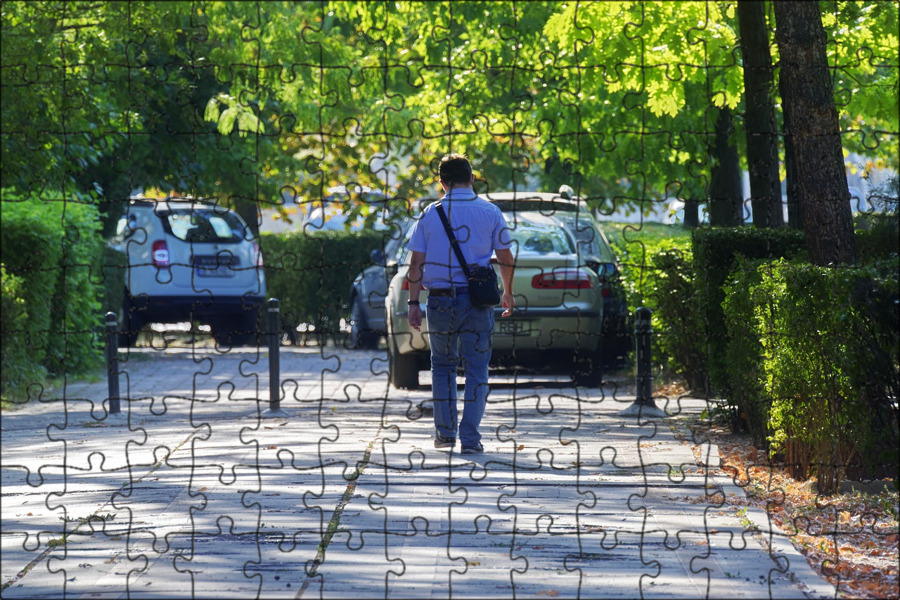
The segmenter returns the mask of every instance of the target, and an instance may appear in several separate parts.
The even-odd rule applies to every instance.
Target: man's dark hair
[[[448,185],[459,184],[470,184],[472,176],[472,167],[468,160],[464,155],[456,154],[450,154],[442,157],[439,167],[439,175],[440,181]]]

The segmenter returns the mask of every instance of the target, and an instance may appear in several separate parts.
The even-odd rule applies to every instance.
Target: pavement
[[[428,374],[422,373],[423,390],[401,391],[388,387],[386,352],[317,348],[281,348],[281,413],[269,413],[268,356],[253,349],[221,353],[213,349],[141,349],[121,354],[122,414],[108,414],[107,380],[70,382],[56,390],[36,390],[33,400],[18,410],[2,412],[2,598],[278,597],[283,598],[525,598],[529,597],[598,598],[835,598],[835,589],[819,576],[759,509],[748,506],[741,490],[719,467],[717,447],[677,435],[684,419],[707,408],[705,400],[682,397],[656,400],[668,418],[641,419],[619,415],[634,402],[633,383],[610,381],[601,388],[574,388],[564,377],[496,375],[482,427],[485,455],[470,456],[433,448],[431,415],[419,407],[429,399]]]

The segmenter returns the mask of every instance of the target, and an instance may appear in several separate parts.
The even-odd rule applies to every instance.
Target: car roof
[[[504,212],[537,211],[546,214],[550,214],[558,211],[563,212],[582,212],[590,214],[590,210],[587,204],[578,197],[565,198],[558,193],[554,193],[527,191],[517,191],[513,192],[496,192],[479,195],[496,205]]]
[[[135,207],[143,207],[164,210],[205,209],[217,210],[221,212],[227,212],[229,209],[216,203],[204,200],[187,197],[171,197],[163,199],[156,199],[150,198],[136,197],[129,200],[129,205]]]

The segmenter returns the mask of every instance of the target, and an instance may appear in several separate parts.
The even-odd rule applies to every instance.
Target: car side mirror
[[[397,260],[389,260],[385,265],[391,277],[397,274],[399,268]]]

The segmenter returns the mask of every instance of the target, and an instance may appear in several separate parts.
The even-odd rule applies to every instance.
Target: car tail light
[[[532,287],[538,289],[588,289],[592,287],[590,276],[585,271],[578,269],[561,269],[546,273],[535,275],[532,279]]]
[[[402,283],[401,289],[407,291],[411,288],[409,288],[409,283],[408,279],[404,276]]]
[[[256,268],[261,270],[264,266],[264,263],[262,254],[259,245],[255,242],[253,242],[253,246],[256,257]]]
[[[152,247],[152,261],[154,266],[158,268],[168,268],[170,265],[170,255],[165,240],[158,240],[153,242]]]

